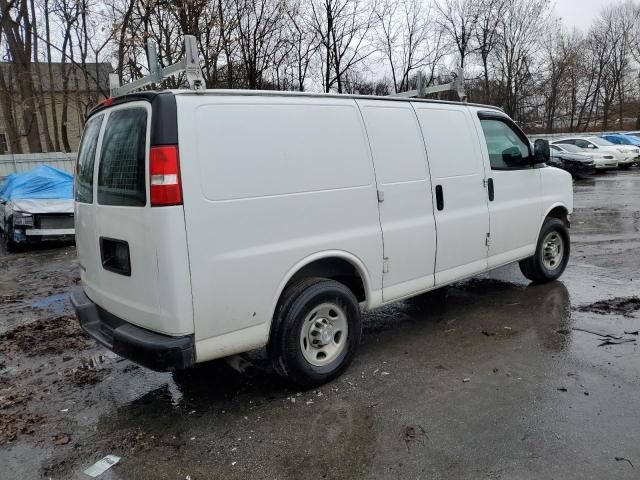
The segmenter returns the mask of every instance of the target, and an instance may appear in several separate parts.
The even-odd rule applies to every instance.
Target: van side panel
[[[373,157],[377,182],[385,197],[379,206],[384,242],[384,256],[388,261],[388,270],[383,277],[383,298],[385,302],[431,288],[434,284],[434,271],[436,248],[436,233],[430,180],[425,149],[415,113],[408,102],[401,102],[374,100],[358,100],[365,123]]]
[[[354,100],[236,96],[212,96],[182,95],[177,97],[182,180],[192,282],[196,341],[214,346],[197,352],[198,361],[232,352],[220,350],[214,337],[235,332],[227,337],[239,344],[243,328],[248,335],[262,334],[265,343],[281,283],[292,267],[307,257],[327,250],[341,250],[357,257],[368,269],[372,290],[381,290],[382,246],[375,182],[364,129]]]
[[[437,248],[435,281],[438,286],[487,270],[487,237],[489,230],[488,198],[483,183],[485,172],[475,129],[466,106],[444,105],[421,103],[413,103],[418,117],[426,146],[433,188],[442,188],[442,210],[436,208],[435,215],[437,234]]]
[[[567,172],[553,167],[540,168],[542,188],[541,201],[542,207],[538,225],[538,232],[547,215],[553,208],[561,206],[565,208],[569,214],[573,214],[573,183],[571,175]]]

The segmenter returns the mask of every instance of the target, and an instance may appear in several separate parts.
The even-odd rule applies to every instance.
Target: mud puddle
[[[81,334],[66,295],[78,280],[74,249],[27,252],[0,258],[0,336],[0,479],[84,479],[83,470],[109,453],[123,457],[104,477],[109,479],[298,478],[303,470],[309,478],[507,478],[544,477],[552,464],[553,475],[568,478],[636,478],[640,432],[635,408],[639,400],[640,347],[632,343],[599,347],[599,337],[573,327],[621,335],[638,330],[635,280],[639,251],[636,241],[609,243],[605,252],[592,236],[637,232],[638,222],[627,205],[631,190],[611,179],[577,187],[574,227],[585,239],[576,243],[575,261],[600,268],[570,266],[560,282],[530,286],[515,266],[451,286],[441,298],[436,291],[421,302],[399,302],[365,315],[363,345],[352,367],[339,379],[314,391],[299,392],[261,365],[262,357],[249,357],[256,370],[240,363],[213,362],[186,372],[155,373],[114,356]],[[610,204],[622,214],[605,216],[592,209]],[[636,469],[617,458],[630,458]]]
[[[640,311],[640,297],[618,297],[606,300],[602,300],[586,305],[581,306],[576,309],[579,311],[586,312],[590,312],[602,315],[610,315],[608,314],[621,315],[627,317],[633,317],[635,312]]]
[[[0,445],[5,443],[14,441],[20,435],[32,435],[36,430],[45,421],[44,416],[25,411],[19,411],[21,412],[7,413],[0,413]]]
[[[19,326],[4,334],[0,335],[0,349],[6,354],[14,353],[18,350],[28,356],[51,355],[60,355],[67,352],[87,349],[90,344],[88,339],[79,326],[76,318],[69,315],[43,319]]]

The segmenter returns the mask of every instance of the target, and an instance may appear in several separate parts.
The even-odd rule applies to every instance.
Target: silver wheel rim
[[[342,308],[333,303],[322,303],[311,310],[305,319],[300,336],[300,345],[304,358],[311,364],[315,366],[325,366],[334,361],[346,348],[348,331],[347,315]]]
[[[552,231],[545,236],[542,245],[542,260],[544,267],[548,270],[555,270],[561,265],[564,254],[564,243],[561,235],[556,231]]]

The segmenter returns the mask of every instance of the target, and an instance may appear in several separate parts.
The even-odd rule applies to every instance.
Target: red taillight
[[[102,105],[106,107],[110,106],[114,103],[114,99],[113,97],[109,97],[102,101]]]
[[[167,146],[152,146],[150,150],[150,186],[151,206],[159,206],[182,205],[182,195],[178,148],[177,144]]]

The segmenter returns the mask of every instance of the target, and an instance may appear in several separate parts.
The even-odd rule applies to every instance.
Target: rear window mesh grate
[[[111,188],[130,190],[136,190],[139,182],[139,170],[135,156],[136,148],[136,142],[129,136],[119,131],[112,139],[115,145],[115,149],[111,151],[109,158],[109,168],[104,177]]]
[[[146,109],[138,108],[116,110],[109,116],[105,130],[100,163],[98,181],[98,203],[105,205],[141,206],[146,205],[145,180],[146,136],[147,114]]]

